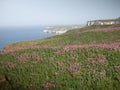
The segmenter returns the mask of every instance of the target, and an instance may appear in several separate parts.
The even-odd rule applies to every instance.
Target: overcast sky
[[[46,25],[60,25],[79,24],[84,24],[89,20],[104,19],[115,18],[120,17],[120,0],[0,0],[0,26],[22,26]]]

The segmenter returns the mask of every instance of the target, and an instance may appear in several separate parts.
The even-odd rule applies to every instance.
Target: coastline
[[[1,51],[8,45],[9,45],[21,42],[25,42],[30,41],[39,40],[54,36],[63,34],[70,30],[81,28],[85,27],[85,25],[72,25],[66,26],[68,25],[65,26],[51,26],[43,27],[39,27],[39,30],[38,27],[36,31],[34,30],[36,27],[33,28],[33,31],[31,28],[30,26],[30,28],[32,31],[32,32],[29,32],[28,28],[27,30],[26,28],[24,32],[23,33],[24,28],[19,29],[21,30],[16,30],[16,29],[14,30],[19,31],[16,33],[17,32],[14,33],[13,31],[13,34],[18,34],[16,35],[11,36],[12,34],[10,31],[11,35],[9,33],[8,36],[9,36],[8,40],[4,41],[5,40],[1,40],[0,51]],[[18,37],[20,39],[17,40]],[[19,33],[21,32],[22,30],[22,33]],[[4,38],[6,38],[5,35]],[[15,40],[14,41],[15,38],[17,39]],[[26,35],[25,37],[23,36]],[[14,38],[11,38],[12,37]]]
[[[4,27],[6,28],[0,28],[0,50],[1,52],[4,48],[5,47],[8,45],[20,42],[24,42],[29,41],[38,40],[53,36],[54,36],[56,35],[52,33],[50,34],[51,33],[47,34],[49,33],[44,33],[43,31],[45,27],[22,27],[20,28],[16,27],[8,28]]]

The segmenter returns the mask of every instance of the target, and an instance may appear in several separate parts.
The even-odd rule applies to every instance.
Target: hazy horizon
[[[86,24],[87,21],[91,20],[104,19],[108,19],[120,17],[120,10],[119,12],[120,4],[120,0],[0,0],[0,25],[1,27],[8,26],[37,26],[56,25],[63,25],[82,24]]]

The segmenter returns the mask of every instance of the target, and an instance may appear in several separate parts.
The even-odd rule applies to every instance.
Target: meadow
[[[40,40],[37,40],[25,42],[21,42],[8,45],[0,52],[0,90],[119,90],[120,86],[120,25],[107,25],[103,26],[91,26],[69,31],[67,33]]]

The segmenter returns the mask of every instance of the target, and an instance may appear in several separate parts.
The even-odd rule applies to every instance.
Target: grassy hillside
[[[55,90],[84,90],[88,89],[103,90],[119,90],[120,86],[120,25],[114,25],[110,26],[93,26],[87,27],[80,29],[72,30],[64,34],[48,38],[41,40],[32,41],[16,43],[15,44],[7,45],[4,49],[0,54],[0,90]]]

